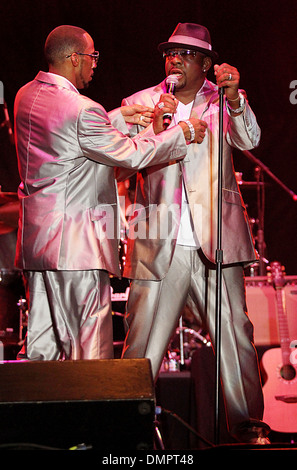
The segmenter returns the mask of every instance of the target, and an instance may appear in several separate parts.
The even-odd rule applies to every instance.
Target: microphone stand
[[[223,143],[223,120],[224,98],[224,89],[222,86],[219,90],[219,144],[218,167],[218,198],[217,231],[216,269],[216,292],[215,333],[215,356],[216,360],[215,375],[215,437],[215,445],[219,444],[220,434],[220,374],[221,352],[221,297],[222,275],[223,252],[222,249],[222,165]]]
[[[216,359],[215,370],[215,443],[218,446],[220,438],[220,388],[221,343],[221,299],[223,252],[222,247],[222,161],[223,139],[223,121],[224,99],[224,88],[219,88],[219,143],[218,166],[218,198],[217,231],[216,267],[216,301],[215,324],[215,355]],[[297,201],[297,195],[283,183],[258,159],[248,151],[242,151],[246,156],[263,170],[280,186],[286,191],[295,202]]]
[[[266,262],[265,254],[265,250],[266,246],[264,236],[264,210],[265,208],[264,203],[265,189],[261,169],[257,166],[255,169],[255,173],[257,185],[257,202],[258,218],[257,241],[259,257],[259,276],[266,276],[266,271],[265,260]]]

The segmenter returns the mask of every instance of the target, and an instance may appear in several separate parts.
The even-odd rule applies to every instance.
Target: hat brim
[[[210,57],[213,61],[217,59],[218,57],[218,53],[212,50],[207,49],[198,47],[196,46],[182,43],[172,42],[163,42],[165,43],[161,43],[158,45],[158,49],[161,53],[169,49],[182,47],[193,50],[196,50]]]

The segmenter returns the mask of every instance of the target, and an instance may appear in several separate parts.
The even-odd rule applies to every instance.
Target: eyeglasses
[[[72,57],[70,56],[73,54],[81,55],[84,56],[82,55],[90,56],[95,63],[97,64],[99,59],[99,51],[93,51],[95,52],[91,54],[76,52],[74,52],[69,55],[66,56],[66,58]]]
[[[184,60],[194,60],[197,54],[197,52],[198,51],[181,49],[182,50],[168,50],[164,52],[163,53],[163,58],[167,59],[171,59],[177,56],[178,55]]]

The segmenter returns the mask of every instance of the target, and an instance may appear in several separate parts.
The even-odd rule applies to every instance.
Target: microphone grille
[[[166,85],[171,84],[177,85],[176,84],[178,83],[178,79],[176,75],[172,74],[173,75],[169,75],[166,79]]]

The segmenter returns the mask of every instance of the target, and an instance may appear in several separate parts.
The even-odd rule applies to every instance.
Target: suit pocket
[[[222,194],[223,198],[225,202],[232,204],[238,205],[243,207],[244,209],[245,207],[242,198],[239,192],[233,190],[225,189],[223,187]]]
[[[117,204],[101,204],[91,208],[89,210],[90,219],[94,226],[97,236],[100,240],[117,238]]]

